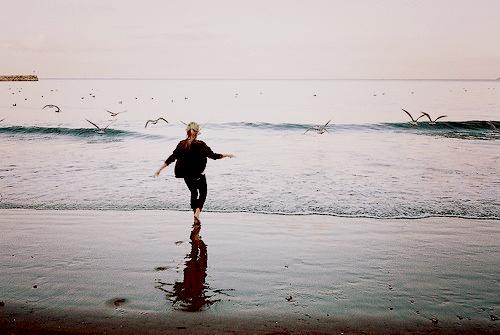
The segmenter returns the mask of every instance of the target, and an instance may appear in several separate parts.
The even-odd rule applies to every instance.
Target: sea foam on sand
[[[203,213],[201,227],[193,226],[191,212],[159,211],[130,211],[20,210],[0,210],[1,279],[0,284],[0,330],[16,331],[39,331],[62,330],[77,333],[101,332],[128,333],[145,329],[152,333],[189,331],[193,333],[293,331],[300,332],[384,332],[391,329],[397,332],[450,331],[497,332],[500,270],[500,222],[496,220],[477,220],[453,218],[401,219],[375,219],[322,216],[293,216],[235,213]]]

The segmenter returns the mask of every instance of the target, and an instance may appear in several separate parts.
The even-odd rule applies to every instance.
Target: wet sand
[[[202,226],[193,226],[190,212],[151,211],[66,211],[0,210],[0,273],[0,333],[38,333],[51,332],[84,334],[99,333],[117,334],[140,333],[288,333],[498,333],[498,319],[500,264],[500,221],[476,220],[452,218],[434,218],[414,220],[382,220],[320,216],[287,216],[235,213],[203,213]]]

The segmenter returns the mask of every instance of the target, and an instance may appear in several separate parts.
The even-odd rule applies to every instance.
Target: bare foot
[[[201,210],[200,208],[196,208],[195,212],[194,213],[194,223],[197,224],[201,224],[200,217]]]

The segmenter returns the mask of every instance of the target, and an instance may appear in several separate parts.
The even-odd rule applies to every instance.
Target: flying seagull
[[[424,114],[420,115],[417,119],[414,119],[412,115],[407,111],[404,109],[402,109],[411,119],[413,121],[409,122],[413,125],[417,125],[417,123],[420,118],[424,116]]]
[[[6,118],[4,118],[0,120],[0,122],[4,121]]]
[[[42,110],[48,107],[49,108],[54,108],[56,109],[55,112],[59,112],[61,111],[59,107],[55,105],[51,104],[47,104],[49,105],[45,105],[42,109]]]
[[[497,130],[498,130],[498,129],[492,121],[487,121],[487,123],[493,128],[491,129]],[[0,122],[2,121],[1,119]]]
[[[162,120],[166,122],[167,124],[168,122],[168,121],[162,117],[160,117],[154,120],[148,120],[145,125],[145,129],[147,127],[149,123],[156,124],[157,124],[159,120]]]
[[[127,112],[126,110],[121,112],[114,112],[107,110],[105,110],[109,113],[110,113],[111,116],[114,117],[118,116],[119,114]]]
[[[442,115],[433,120],[432,120],[430,115],[428,113],[424,112],[422,112],[422,115],[427,117],[429,120],[429,124],[435,124],[437,120],[448,116],[445,115]]]
[[[314,126],[307,129],[304,133],[304,134],[308,132],[310,130],[314,130],[318,132],[319,134],[323,134],[324,132],[328,132],[327,128],[326,128],[331,121],[330,119],[327,123],[321,126]]]
[[[112,122],[109,124],[104,128],[102,128],[97,125],[91,121],[87,119],[85,119],[86,121],[90,123],[99,130],[97,130],[97,133],[102,134],[106,131],[105,130],[114,122]]]

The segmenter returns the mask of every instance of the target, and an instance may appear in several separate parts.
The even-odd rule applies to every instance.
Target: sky
[[[0,0],[0,74],[36,74],[42,78],[134,78],[303,79],[494,79],[500,76],[500,1],[496,0],[256,0],[249,1],[231,0],[160,0],[156,1],[104,0]]]

